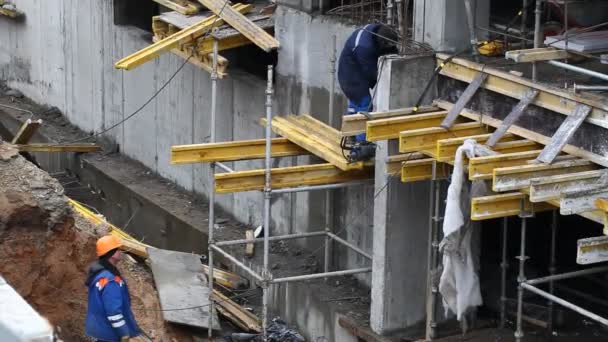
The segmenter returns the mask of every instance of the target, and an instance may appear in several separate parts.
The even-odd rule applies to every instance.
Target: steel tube
[[[361,268],[349,270],[336,271],[297,276],[287,277],[274,279],[270,282],[274,284],[277,283],[292,282],[299,281],[330,277],[348,275],[363,273],[367,273],[372,271],[372,267],[367,267],[365,268]]]
[[[237,266],[244,270],[254,278],[260,282],[264,282],[264,278],[261,275],[257,274],[254,270],[247,266],[243,263],[227,252],[223,250],[219,247],[215,245],[214,245],[210,248],[216,251],[227,259],[229,260]]]
[[[500,329],[504,328],[506,323],[506,304],[507,300],[506,293],[506,288],[508,265],[507,253],[508,241],[508,218],[504,217],[503,220],[502,243],[502,251],[501,272],[501,286],[500,309]]]
[[[215,184],[215,180],[214,176],[215,172],[215,163],[209,163],[209,201],[208,205],[209,209],[208,218],[208,265],[209,269],[208,273],[209,299],[210,311],[208,323],[208,336],[211,340],[213,332],[213,316],[215,308],[215,304],[212,298],[214,283],[213,279],[214,261],[213,255],[214,239],[214,228],[215,222],[214,218]],[[218,41],[214,39],[213,46],[213,67],[211,75],[212,90],[211,91],[211,107],[210,130],[210,142],[215,143],[216,116],[217,100],[217,83],[218,75],[217,71],[218,51]]]
[[[524,283],[520,285],[525,289],[536,294],[548,299],[560,305],[570,309],[593,320],[598,322],[604,325],[608,326],[608,319],[602,317],[598,315],[571,303],[547,292],[539,289],[527,283]]]
[[[478,45],[475,27],[476,27],[475,12],[476,5],[475,4],[475,0],[465,0],[464,2],[465,6],[468,23],[470,43],[472,48],[473,55],[478,55],[477,45]]]
[[[531,285],[535,285],[553,281],[568,279],[580,276],[593,274],[597,273],[608,272],[608,266],[598,267],[592,268],[576,271],[549,276],[533,279],[527,281],[525,282]]]
[[[220,162],[215,162],[215,165],[227,172],[231,173],[235,171],[234,170],[226,165]]]
[[[429,196],[429,229],[427,257],[427,286],[426,329],[426,340],[429,341],[436,337],[436,330],[435,313],[438,289],[436,288],[434,275],[436,270],[438,246],[437,240],[438,238],[438,217],[439,196],[440,186],[437,180],[437,163],[433,160],[432,169],[432,178],[430,183]]]
[[[608,91],[608,86],[598,86],[586,85],[582,85],[574,84],[573,88],[574,92],[581,91],[579,90],[598,91]]]
[[[527,29],[526,24],[527,18],[527,14],[528,0],[522,0],[522,7],[521,24],[520,28],[521,34],[521,39],[522,49],[526,49],[526,43]]]
[[[524,290],[522,286],[526,280],[525,275],[525,263],[526,257],[525,253],[526,243],[526,230],[527,218],[522,216],[521,221],[521,231],[520,248],[519,265],[518,286],[517,316],[516,323],[517,329],[514,335],[517,342],[521,342],[524,336],[523,329],[522,319],[523,311],[523,292]]]
[[[556,241],[557,229],[558,211],[554,209],[552,213],[551,232],[550,259],[549,272],[550,276],[554,276],[556,271]],[[550,334],[553,326],[554,311],[553,302],[549,300],[548,305],[548,330]],[[549,286],[549,293],[553,295],[554,293],[554,281],[550,279]]]
[[[271,173],[271,141],[272,107],[273,85],[273,65],[268,65],[267,73],[266,106],[266,123],[265,136],[266,140],[265,153],[265,176],[264,199],[264,225],[263,268],[263,276],[264,280],[263,287],[263,315],[262,319],[264,340],[268,339],[267,338],[268,312],[268,301],[269,297],[268,288],[270,277],[268,266],[269,262],[269,247],[270,227]]]
[[[330,56],[330,66],[329,71],[330,81],[328,117],[328,126],[333,127],[335,88],[335,75],[336,69],[335,65],[336,61],[336,35],[332,35],[331,51]],[[325,194],[325,229],[329,234],[333,229],[333,192],[328,189]],[[331,265],[331,257],[332,241],[327,235],[325,240],[324,261],[324,272],[329,272]]]
[[[557,61],[552,60],[550,61],[545,61],[548,63],[557,67],[575,72],[608,81],[608,75],[598,72],[583,68],[565,63]]]
[[[532,41],[534,40],[523,37],[511,34],[506,33],[506,32],[494,30],[492,29],[480,26],[477,26],[476,28],[481,30],[509,37],[522,40],[525,40],[529,42],[534,42]]]
[[[322,236],[326,236],[326,231],[317,231],[319,232],[300,233],[278,236],[273,236],[268,238],[268,242],[269,241],[290,240],[295,239],[313,237]],[[260,238],[256,238],[251,240],[245,239],[234,240],[218,242],[214,245],[219,246],[230,246],[251,243],[260,243],[264,241],[264,237]]]
[[[371,183],[372,180],[365,180],[361,181],[357,181],[342,183],[338,183],[322,185],[308,186],[304,186],[292,188],[275,189],[270,192],[273,194],[279,194],[301,192],[305,192],[319,190],[323,190],[334,189],[365,184]]]
[[[535,17],[534,40],[534,48],[540,48],[541,44],[542,44],[541,29],[542,4],[542,0],[536,0]],[[532,69],[532,78],[535,82],[537,79],[537,62],[533,62]]]
[[[331,232],[327,232],[328,237],[329,237],[338,242],[358,253],[370,260],[372,260],[372,256],[364,251],[358,247],[352,244],[332,233]]]

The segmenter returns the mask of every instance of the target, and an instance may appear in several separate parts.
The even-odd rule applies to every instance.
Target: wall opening
[[[114,24],[124,26],[135,26],[148,32],[152,32],[152,17],[159,14],[159,6],[156,2],[149,0],[114,0]]]

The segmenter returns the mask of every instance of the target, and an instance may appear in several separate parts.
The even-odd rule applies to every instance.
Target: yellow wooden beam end
[[[218,51],[222,51],[239,47],[252,44],[252,43],[248,38],[241,34],[237,34],[220,39],[218,39]],[[198,42],[196,48],[199,54],[208,54],[213,52],[214,37],[207,37]],[[269,28],[265,30],[270,33],[273,31],[273,28]]]
[[[163,53],[177,48],[181,45],[191,42],[202,35],[206,32],[214,27],[222,26],[225,22],[221,19],[217,19],[216,15],[211,15],[200,22],[185,29],[179,31],[153,44],[122,59],[115,63],[115,68],[121,69],[130,70],[151,60]],[[245,5],[240,3],[226,8],[230,8],[238,13],[245,13],[250,11],[254,7],[251,5]]]
[[[186,0],[152,0],[161,5],[171,9],[181,14],[186,15],[190,15],[198,13],[202,7],[200,4],[196,4]]]
[[[399,137],[399,151],[402,153],[426,150],[435,149],[438,140],[447,139],[456,137],[471,136],[487,133],[487,129],[476,122],[467,122],[469,123],[455,124],[448,130],[441,127],[434,127],[410,130],[400,132]]]
[[[595,203],[597,208],[601,210],[602,211],[603,221],[604,225],[603,232],[604,235],[608,235],[608,199],[602,198],[598,198]]]
[[[10,18],[15,19],[22,17],[24,14],[24,13],[16,9],[8,9],[0,7],[0,15],[5,16]]]
[[[539,155],[542,150],[531,150],[533,151],[528,151],[486,156],[476,157],[469,159],[469,180],[479,180],[492,179],[492,173],[495,168],[501,168],[521,165],[525,165],[534,160]]]
[[[438,127],[447,113],[446,111],[404,116],[399,117],[367,121],[366,126],[367,141],[375,141],[400,138],[399,137],[400,132],[410,130],[434,127]],[[460,118],[455,122],[460,123],[468,120]]]
[[[556,200],[558,204],[562,193],[565,192],[581,190],[595,186],[600,183],[600,177],[604,174],[604,170],[596,170],[592,171],[587,171],[562,174],[537,178],[530,180],[530,200],[533,202]]]
[[[446,139],[436,140],[435,150],[436,148],[435,154],[438,161],[450,161],[455,159],[455,155],[456,151],[465,141],[470,139],[474,140],[478,143],[483,144],[489,139],[491,135],[490,133],[485,133],[487,134],[482,134],[469,136],[455,137]],[[500,142],[504,142],[513,141],[520,138],[508,133],[501,138]]]
[[[34,120],[28,119],[21,127],[17,133],[12,140],[11,143],[16,145],[21,144],[27,144],[38,129],[42,123],[42,119]]]
[[[436,106],[422,106],[418,108],[412,107],[396,109],[385,111],[370,112],[366,115],[360,113],[356,114],[346,115],[342,116],[342,123],[341,132],[342,136],[351,136],[366,132],[366,122],[368,121],[415,114],[418,114],[441,111]]]
[[[263,50],[267,52],[280,48],[280,43],[270,34],[246,17],[240,12],[231,7],[225,6],[224,0],[200,0],[198,1],[246,37]]]
[[[171,53],[175,54],[183,59],[188,60],[190,64],[192,64],[212,74],[213,70],[213,58],[212,54],[202,55],[194,55],[190,52],[180,50],[179,48],[171,49]],[[218,66],[217,70],[219,79],[223,79],[227,74],[227,70],[229,62],[224,56],[218,55]],[[157,40],[156,35],[153,40]]]
[[[89,152],[94,152],[101,151],[101,147],[93,143],[81,143],[79,144],[34,144],[16,145],[20,152],[80,152],[84,153]]]
[[[373,178],[373,167],[369,167],[359,170],[344,171],[330,164],[318,164],[312,165],[278,168],[271,169],[271,185],[272,189],[283,188],[296,187],[304,185],[318,185],[340,183]],[[218,193],[224,193],[239,192],[257,190],[264,190],[265,170],[260,168],[259,170],[239,171],[228,173],[215,174],[215,191]]]
[[[401,154],[390,156],[388,157],[386,163],[386,172],[387,176],[392,177],[400,175],[402,167],[402,163],[406,161],[416,160],[426,158],[425,154],[414,152],[412,153]]]
[[[541,61],[559,59],[564,59],[568,58],[569,54],[566,50],[559,49],[551,47],[546,48],[538,48],[518,50],[506,51],[505,58],[514,60],[516,62],[520,63]]]
[[[411,160],[402,162],[401,175],[401,182],[411,182],[428,180],[432,180],[432,167],[434,159],[430,158],[424,158],[426,159]],[[449,165],[442,163],[437,163],[436,170],[436,175],[437,179],[443,179],[448,177],[449,171]]]
[[[207,163],[209,162],[246,160],[255,159],[261,159],[265,157],[265,139],[256,139],[239,141],[188,145],[179,145],[171,147],[171,164]],[[308,151],[284,138],[276,138],[272,140],[272,157],[281,157],[303,155],[309,154]]]
[[[323,133],[317,133],[302,125],[292,116],[287,117],[274,117],[272,121],[272,128],[274,132],[288,139],[294,143],[341,169],[347,171],[347,170],[362,169],[365,163],[359,162],[349,164],[345,158],[342,150],[339,145],[323,136]]]
[[[528,200],[526,195],[519,192],[514,193],[510,193],[479,197],[472,198],[471,203],[471,219],[475,221],[512,216],[515,216],[521,213],[522,209],[527,212],[536,212],[554,209],[555,207],[547,203],[533,203]]]
[[[312,132],[321,136],[327,139],[335,144],[340,145],[341,139],[342,137],[340,131],[311,116],[310,114],[302,114],[298,115],[290,116],[290,119],[295,120],[301,125],[307,128]]]
[[[499,192],[526,189],[530,187],[532,179],[585,171],[595,170],[600,167],[586,160],[576,159],[572,160],[560,161],[553,164],[533,164],[502,168],[493,169],[493,190]]]

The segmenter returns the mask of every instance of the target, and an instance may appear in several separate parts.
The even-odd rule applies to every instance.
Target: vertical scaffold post
[[[332,41],[330,57],[330,81],[328,117],[328,125],[332,128],[334,124],[333,120],[334,110],[335,72],[336,70],[335,66],[336,58],[336,35],[332,35]],[[327,189],[325,196],[325,228],[326,232],[331,233],[333,229],[333,190]],[[333,239],[328,235],[325,240],[324,265],[324,272],[326,273],[330,271],[331,254]]]
[[[556,243],[558,219],[558,214],[559,214],[557,210],[553,210],[552,214],[551,231],[550,259],[549,273],[552,277],[556,272]],[[548,300],[548,321],[547,328],[549,336],[551,336],[553,328],[554,312],[554,304],[552,300]],[[549,292],[552,296],[554,293],[554,283],[552,279],[549,283]]]
[[[214,283],[213,272],[214,268],[213,261],[213,251],[212,247],[215,243],[214,238],[214,212],[215,190],[215,180],[214,176],[215,170],[215,163],[209,163],[209,172],[208,176],[209,182],[209,201],[208,205],[209,209],[208,216],[208,266],[209,270],[208,275],[209,297],[209,310],[208,333],[209,340],[211,340],[213,333],[213,320],[215,307],[213,300],[213,291]],[[215,142],[217,96],[217,82],[218,76],[217,71],[218,49],[218,41],[214,39],[213,46],[213,67],[211,75],[211,107],[210,130],[210,144]]]
[[[527,37],[527,28],[526,24],[527,20],[527,16],[528,0],[522,0],[522,7],[521,24],[520,28],[521,40],[521,49],[526,49]]]
[[[542,4],[542,0],[536,0],[535,15],[534,41],[534,48],[540,48],[541,44],[542,44],[541,29]],[[537,79],[537,62],[533,62],[532,69],[532,78],[535,82]]]
[[[520,212],[519,216],[521,220],[520,254],[517,258],[519,261],[519,272],[517,280],[518,282],[517,316],[516,323],[516,331],[514,335],[517,342],[522,342],[524,335],[522,318],[523,320],[523,299],[524,289],[522,285],[526,280],[525,271],[525,263],[528,258],[526,255],[526,237],[527,219],[533,216],[533,213],[525,211],[525,201],[523,198],[520,205]]]
[[[429,199],[430,206],[429,215],[429,229],[427,257],[427,282],[426,331],[425,335],[427,342],[436,338],[436,323],[435,319],[438,290],[436,282],[436,277],[438,258],[438,250],[439,246],[438,239],[439,221],[440,185],[437,180],[437,162],[433,160],[432,169],[432,178],[430,182]]]
[[[268,270],[269,258],[269,247],[270,225],[270,220],[271,180],[271,136],[272,114],[273,86],[273,66],[269,64],[267,74],[266,105],[266,119],[265,136],[266,140],[265,151],[265,176],[264,199],[264,245],[263,268],[263,276],[264,280],[263,287],[263,316],[262,314],[263,336],[265,341],[267,340],[268,306],[270,278],[270,274]]]
[[[502,239],[502,251],[501,272],[501,286],[500,309],[500,328],[504,329],[506,322],[506,304],[507,300],[506,293],[506,285],[508,265],[507,253],[508,241],[508,218],[503,218]]]

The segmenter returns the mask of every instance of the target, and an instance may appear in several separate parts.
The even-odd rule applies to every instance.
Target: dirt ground
[[[86,310],[87,290],[84,283],[88,267],[95,257],[95,240],[104,232],[102,227],[96,227],[71,210],[60,184],[46,173],[16,154],[8,145],[0,143],[0,261],[0,273],[35,309],[55,326],[60,338],[66,341],[89,341],[84,332],[84,321]],[[122,261],[119,268],[130,287],[133,311],[142,329],[156,341],[191,341],[190,335],[176,327],[164,323],[152,277],[145,264],[128,259]]]

